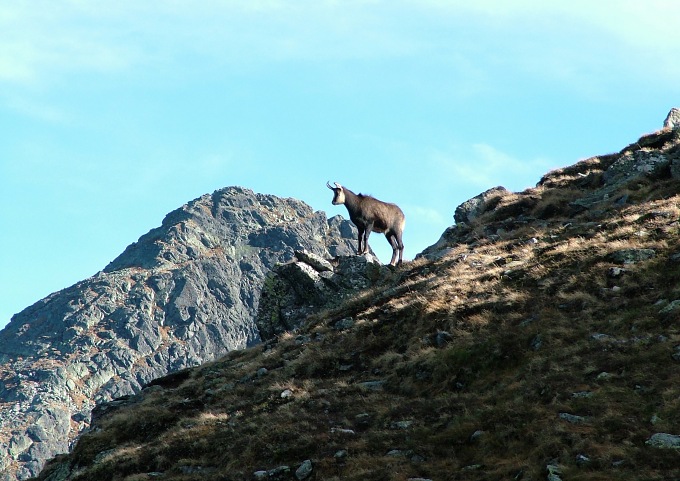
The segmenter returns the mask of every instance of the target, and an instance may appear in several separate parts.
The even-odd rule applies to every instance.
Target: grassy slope
[[[567,204],[598,184],[600,173],[611,159],[597,158],[551,174],[539,188],[505,197],[493,212],[488,213],[438,261],[417,260],[398,269],[382,285],[361,294],[339,309],[317,313],[306,328],[263,346],[231,353],[222,359],[160,382],[137,402],[102,419],[95,430],[83,436],[71,455],[56,459],[42,474],[42,480],[70,468],[74,480],[200,480],[252,479],[255,471],[291,466],[287,479],[305,459],[313,460],[313,479],[404,480],[411,478],[478,480],[495,479],[547,480],[547,464],[559,464],[563,480],[658,480],[680,478],[680,451],[651,448],[644,443],[654,432],[680,433],[680,363],[671,357],[680,341],[679,312],[660,313],[667,302],[680,298],[679,230],[680,198],[677,180],[639,180],[621,188],[629,203],[619,207],[613,199],[578,214]],[[607,256],[616,250],[655,248],[655,258],[626,266],[623,275],[611,277],[610,267],[622,267]],[[348,316],[356,322],[350,329],[338,330],[333,325]],[[566,421],[564,413],[582,417]]]

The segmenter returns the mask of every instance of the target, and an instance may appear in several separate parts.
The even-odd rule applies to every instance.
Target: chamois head
[[[334,197],[332,201],[332,205],[340,205],[345,203],[345,195],[344,190],[342,186],[336,182],[334,182],[335,188],[331,186],[329,182],[327,182],[327,187],[334,191]]]

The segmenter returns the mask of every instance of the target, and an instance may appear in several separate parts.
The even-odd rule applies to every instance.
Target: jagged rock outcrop
[[[456,208],[454,218],[456,223],[445,231],[437,242],[417,256],[435,259],[445,255],[449,248],[458,243],[474,243],[479,234],[493,239],[514,228],[534,222],[568,218],[585,211],[593,213],[604,212],[611,205],[623,206],[631,202],[630,193],[636,190],[638,183],[680,179],[680,130],[673,122],[678,110],[674,109],[669,113],[664,129],[644,136],[618,153],[589,158],[570,166],[554,170],[543,176],[535,188],[518,193],[512,193],[502,187],[492,188],[468,200]],[[558,186],[561,194],[552,201],[542,194]],[[485,215],[483,233],[474,230]]]
[[[95,276],[49,296],[15,315],[0,335],[0,481],[26,478],[37,474],[46,460],[57,454],[66,452],[77,435],[89,425],[91,411],[95,404],[139,391],[142,386],[160,376],[219,357],[229,350],[242,348],[260,340],[254,320],[265,275],[278,263],[290,261],[296,249],[326,258],[353,253],[356,233],[351,223],[338,216],[328,220],[323,212],[316,212],[301,201],[259,194],[234,186],[203,196],[168,214],[160,227],[151,230]]]
[[[336,306],[360,290],[371,286],[387,276],[392,271],[371,254],[363,256],[339,256],[333,259],[326,259],[311,252],[297,251],[293,260],[275,267],[266,278],[262,289],[256,323],[263,340],[268,340],[286,331],[292,331],[299,327],[311,313]]]
[[[508,190],[501,186],[497,186],[486,191],[464,202],[455,209],[454,219],[457,224],[468,223],[473,221],[486,211],[494,208],[504,196],[510,193]]]
[[[680,109],[676,108],[672,108],[666,118],[663,124],[664,128],[676,129],[680,128]]]

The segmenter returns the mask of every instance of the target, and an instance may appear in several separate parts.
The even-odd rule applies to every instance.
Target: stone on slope
[[[680,449],[680,436],[666,433],[655,433],[644,443],[650,446],[662,449]]]
[[[490,189],[464,202],[455,209],[454,219],[457,224],[467,224],[475,220],[483,213],[496,207],[496,206],[502,198],[510,193],[508,190],[501,186]]]

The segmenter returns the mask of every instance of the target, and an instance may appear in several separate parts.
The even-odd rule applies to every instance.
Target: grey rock
[[[548,481],[561,481],[561,477],[562,471],[559,465],[555,464],[549,464],[545,467],[548,473],[547,477]]]
[[[313,468],[312,461],[308,459],[303,462],[298,468],[295,472],[295,478],[301,481],[308,478],[312,474]]]
[[[405,451],[397,449],[392,449],[386,453],[386,456],[393,457],[403,457],[408,455],[408,451]]]
[[[659,314],[664,314],[662,315],[674,313],[680,309],[680,300],[673,300],[662,308],[659,312]]]
[[[96,275],[42,299],[15,316],[0,334],[0,403],[4,406],[0,412],[0,445],[11,445],[10,462],[0,464],[0,479],[22,479],[36,474],[48,458],[67,451],[82,430],[89,428],[103,411],[116,407],[106,404],[114,399],[140,392],[144,385],[161,376],[217,358],[227,352],[260,342],[260,334],[254,320],[260,300],[259,294],[266,275],[275,265],[293,261],[296,252],[305,252],[315,274],[322,276],[327,265],[322,260],[354,253],[357,231],[349,221],[337,216],[329,220],[326,215],[297,200],[259,194],[240,187],[229,187],[203,196],[168,214],[160,226],[145,234]],[[103,407],[90,419],[90,413],[98,402]],[[83,399],[77,406],[73,399]]]
[[[559,415],[560,419],[572,424],[584,424],[588,422],[587,418],[582,416],[570,414],[571,413],[560,413]]]
[[[291,470],[289,466],[282,465],[282,466],[277,467],[267,471],[267,479],[276,480],[280,480],[287,479],[289,475]]]
[[[458,251],[453,247],[461,243],[474,244],[480,239],[474,229],[481,216],[488,212],[494,212],[497,222],[492,222],[486,226],[484,230],[489,239],[498,239],[500,235],[513,229],[520,225],[526,225],[531,218],[527,214],[536,203],[538,199],[529,194],[519,193],[517,202],[503,203],[503,199],[511,194],[505,187],[499,186],[488,190],[462,203],[455,209],[454,216],[455,224],[446,229],[437,242],[416,255],[416,259],[423,257],[429,260],[436,261],[450,256]],[[539,243],[538,239],[532,238],[527,241],[530,246]]]
[[[339,450],[334,454],[334,458],[338,461],[342,461],[346,459],[348,455],[348,454],[347,450],[341,449],[343,450]]]
[[[468,230],[466,224],[457,224],[447,228],[436,243],[426,248],[420,253],[416,255],[416,260],[422,257],[434,261],[439,260],[454,253],[455,251],[451,246],[455,245],[463,234]]]
[[[8,454],[11,456],[16,457],[23,452],[28,449],[32,443],[30,437],[25,435],[19,434],[14,434],[9,441],[9,445]]]
[[[345,428],[340,428],[335,427],[331,428],[331,433],[335,433],[349,435],[354,435],[356,434],[354,430]]]
[[[287,389],[282,392],[281,391],[280,398],[283,399],[287,399],[292,397],[293,396],[293,392],[289,389]]]
[[[603,179],[606,185],[612,186],[619,185],[638,177],[652,177],[660,174],[662,170],[670,165],[670,160],[662,153],[655,149],[649,150],[641,149],[634,151],[629,151],[622,154],[617,161],[612,164],[603,174]]]
[[[315,254],[309,252],[301,251],[295,251],[295,257],[304,263],[310,266],[318,272],[332,272],[333,268],[332,264],[327,260]]]
[[[497,206],[499,201],[505,196],[509,194],[508,190],[501,186],[499,186],[488,190],[462,203],[455,209],[454,218],[457,225],[463,223],[468,224],[476,219],[485,212],[491,210]]]
[[[673,107],[669,112],[664,122],[663,127],[671,129],[680,129],[680,109]]]
[[[438,347],[443,347],[453,341],[453,336],[449,333],[445,331],[438,331],[434,339],[434,344]]]
[[[364,388],[369,390],[378,391],[383,389],[386,382],[385,380],[374,380],[370,381],[366,381],[358,383],[358,385]]]
[[[633,264],[652,259],[656,256],[656,251],[653,249],[624,249],[612,252],[606,256],[606,260],[620,264]]]
[[[608,271],[607,275],[611,278],[618,278],[625,274],[627,271],[626,269],[619,267],[611,267]]]
[[[303,325],[309,315],[322,309],[334,307],[348,297],[355,295],[357,291],[371,286],[390,275],[391,270],[385,266],[373,255],[357,256],[340,256],[330,261],[319,263],[317,259],[310,258],[307,253],[298,252],[293,261],[275,266],[266,277],[262,289],[255,322],[262,340],[269,340],[287,331],[293,331]],[[340,330],[350,329],[354,324],[354,320],[350,318],[335,321],[334,328]],[[331,271],[325,270],[326,263],[332,267]],[[319,265],[325,266],[319,271]]]
[[[354,321],[351,317],[347,317],[340,320],[335,323],[334,326],[335,329],[340,331],[349,329],[354,326],[355,322]]]
[[[390,428],[393,429],[399,429],[401,430],[408,429],[413,425],[413,421],[409,420],[404,420],[400,421],[396,421],[392,423],[391,422]]]
[[[646,442],[646,444],[653,447],[664,449],[680,449],[680,435],[675,435],[664,433],[654,433]]]

